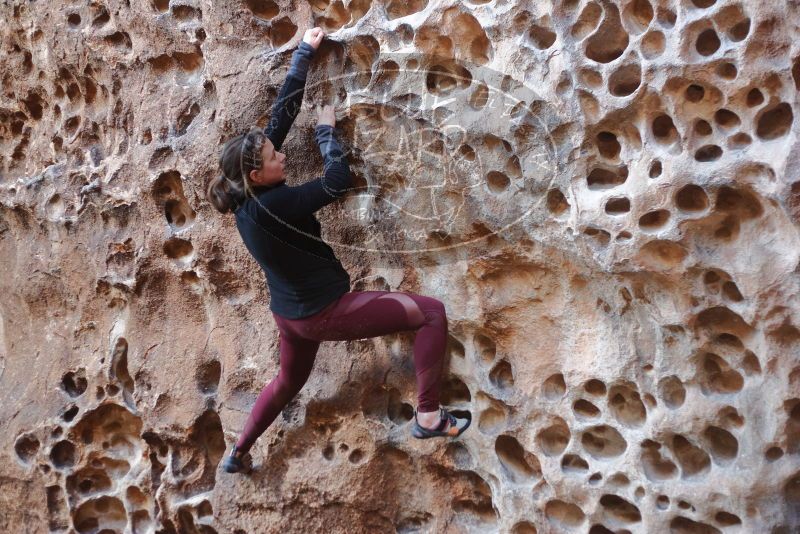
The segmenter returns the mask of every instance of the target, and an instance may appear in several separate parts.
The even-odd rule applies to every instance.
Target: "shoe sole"
[[[225,472],[233,474],[242,472],[243,473],[247,473],[251,471],[252,467],[249,468],[241,462],[237,463],[231,461],[230,457],[225,459],[223,465],[223,469]]]
[[[471,419],[467,418],[467,422],[464,427],[460,429],[456,435],[451,435],[446,432],[427,429],[425,429],[415,422],[412,431],[412,436],[418,439],[426,439],[440,437],[451,438],[453,439],[458,437],[466,431],[471,424]]]

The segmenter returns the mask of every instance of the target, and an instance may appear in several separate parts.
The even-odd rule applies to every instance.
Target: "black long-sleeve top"
[[[237,227],[246,246],[265,272],[270,293],[270,309],[278,315],[291,319],[306,317],[319,311],[350,290],[350,278],[331,248],[321,237],[320,224],[313,213],[342,196],[352,186],[348,163],[336,138],[332,126],[320,125],[315,128],[315,138],[324,159],[324,175],[298,186],[288,186],[284,181],[272,186],[254,187],[255,197],[245,199],[235,211]],[[313,57],[314,48],[302,41],[292,58],[292,64],[272,110],[271,118],[264,132],[278,151],[301,107],[309,61]]]

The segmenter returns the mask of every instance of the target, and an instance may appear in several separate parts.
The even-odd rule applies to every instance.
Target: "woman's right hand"
[[[317,126],[326,125],[335,126],[335,120],[334,106],[330,104],[326,104],[328,105],[321,106],[317,108],[317,114],[318,118],[317,122]]]
[[[307,43],[311,46],[316,50],[319,46],[323,39],[325,35],[324,31],[319,27],[315,27],[305,31],[303,41]]]

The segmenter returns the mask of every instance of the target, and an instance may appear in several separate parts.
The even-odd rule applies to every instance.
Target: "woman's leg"
[[[418,392],[419,412],[438,412],[444,359],[447,340],[447,318],[444,304],[437,299],[405,292],[373,291],[347,292],[339,300],[336,305],[319,314],[304,319],[287,321],[298,335],[319,341],[353,340],[375,337],[408,330],[417,330],[413,348]]]
[[[268,428],[280,412],[300,390],[306,382],[312,369],[320,342],[294,336],[280,328],[280,369],[277,376],[262,390],[253,407],[246,423],[245,427],[236,444],[237,451],[243,454],[248,451],[257,438]]]

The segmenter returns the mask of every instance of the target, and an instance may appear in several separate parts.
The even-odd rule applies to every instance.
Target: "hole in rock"
[[[85,377],[85,372],[82,368],[77,371],[69,371],[63,375],[61,383],[61,388],[71,397],[75,398],[83,394],[87,388],[87,381]]]
[[[40,445],[39,441],[33,435],[23,434],[16,439],[14,446],[15,452],[21,461],[27,464],[31,462],[38,452]]]
[[[565,212],[569,208],[569,204],[564,195],[559,189],[551,189],[547,195],[547,207],[550,213],[555,215],[559,215]]]
[[[547,502],[545,506],[545,514],[549,521],[563,528],[572,528],[580,526],[585,520],[585,514],[577,505],[556,499]]]
[[[472,82],[472,76],[469,70],[462,66],[456,63],[450,63],[445,65],[441,64],[434,65],[427,71],[426,80],[426,87],[428,91],[435,95],[444,96],[456,89],[466,89]]]
[[[627,47],[629,42],[629,37],[622,27],[619,12],[617,6],[613,4],[607,3],[603,5],[604,13],[604,17],[599,29],[588,38],[586,43],[585,54],[588,58],[599,63],[608,63],[616,59],[621,56]]]
[[[686,399],[686,388],[683,387],[683,383],[676,375],[673,375],[662,378],[658,383],[658,393],[661,398],[668,407],[673,409],[680,408]]]
[[[491,338],[482,334],[477,334],[472,341],[476,351],[485,364],[491,364],[494,360],[495,354],[497,354],[497,346]]]
[[[745,39],[750,31],[751,23],[750,19],[747,18],[732,26],[728,32],[728,37],[732,40],[730,41],[739,42]]]
[[[742,363],[742,367],[744,370],[746,375],[750,376],[754,375],[761,374],[762,370],[760,363],[757,356],[753,352],[748,350],[743,358]]]
[[[285,16],[273,22],[270,28],[269,37],[272,42],[273,46],[278,47],[282,46],[290,41],[297,32],[297,27],[288,16]]]
[[[737,371],[733,369],[719,356],[715,354],[707,352],[702,356],[698,370],[697,377],[702,391],[705,395],[716,394],[726,394],[738,392],[742,389],[744,381],[742,376]]]
[[[564,420],[560,418],[556,418],[553,424],[539,432],[536,437],[536,441],[546,456],[558,456],[564,451],[570,440],[570,432],[569,428]]]
[[[610,75],[608,84],[609,86],[609,91],[612,95],[620,97],[625,97],[634,93],[641,83],[641,66],[637,63],[629,63],[621,66]]]
[[[637,427],[642,425],[646,420],[646,409],[641,400],[639,393],[629,386],[623,385],[615,385],[610,388],[608,395],[608,406],[613,416],[622,424],[629,427]]]
[[[695,45],[697,52],[703,56],[710,56],[718,50],[721,44],[718,36],[714,29],[709,28],[701,32],[698,36]]]
[[[509,435],[500,435],[495,442],[495,451],[502,466],[508,477],[513,481],[519,483],[525,483],[528,479],[541,475],[541,470],[538,461],[535,456],[524,449],[517,439]]]
[[[280,9],[277,3],[272,0],[245,0],[245,3],[249,10],[257,17],[262,19],[269,20],[273,18],[279,14]]]
[[[685,96],[688,101],[694,103],[700,102],[704,98],[705,94],[705,90],[702,86],[695,84],[691,84],[686,88],[685,92]]]
[[[752,88],[748,93],[746,97],[746,105],[749,107],[755,107],[761,105],[764,101],[764,97],[762,92],[757,88]]]
[[[507,360],[503,359],[496,364],[489,374],[490,381],[499,389],[505,389],[513,387],[514,383],[514,376],[511,364]]]
[[[588,393],[595,396],[600,396],[605,395],[607,390],[605,383],[598,379],[589,379],[584,385],[584,390]]]
[[[738,70],[736,66],[732,63],[728,62],[724,62],[716,68],[716,74],[722,78],[727,80],[731,80],[735,78],[738,74]]]
[[[604,507],[604,512],[615,519],[624,523],[633,523],[640,522],[642,518],[640,511],[636,506],[619,496],[611,494],[605,494],[600,499],[600,505]]]
[[[195,374],[195,378],[199,391],[204,394],[212,394],[216,392],[218,388],[221,376],[221,363],[217,360],[211,360],[199,365]]]
[[[665,226],[669,220],[670,212],[665,209],[650,211],[640,217],[638,223],[643,230],[656,230]]]
[[[596,167],[591,171],[587,177],[587,185],[590,190],[599,190],[612,188],[622,184],[627,180],[628,174],[628,169],[625,164],[615,168]]]
[[[630,210],[630,200],[626,197],[612,197],[614,198],[609,198],[605,205],[605,210],[607,214],[614,215],[618,215],[628,213]]]
[[[652,125],[652,130],[653,134],[658,141],[665,143],[671,143],[678,139],[679,135],[671,117],[663,113],[654,119]]]
[[[733,150],[738,150],[748,147],[752,142],[752,138],[747,134],[743,132],[739,132],[728,139],[728,147]]]
[[[528,41],[532,43],[537,48],[542,50],[550,48],[555,43],[557,36],[549,24],[542,24],[533,24],[527,34]]]
[[[694,184],[689,184],[682,187],[675,195],[675,203],[679,210],[686,212],[696,212],[703,211],[708,207],[709,203],[708,196],[703,188]]]
[[[792,69],[792,77],[793,77],[796,89],[800,91],[800,56],[795,58],[794,63]]]
[[[76,449],[74,444],[70,441],[66,440],[61,440],[51,450],[50,455],[50,459],[53,466],[59,469],[71,467],[75,463]]]
[[[489,93],[488,87],[484,84],[480,83],[475,89],[469,99],[469,105],[475,109],[481,109],[485,106],[488,101]]]
[[[79,409],[77,406],[73,405],[72,407],[67,410],[62,414],[62,418],[63,420],[68,422],[72,421],[79,411]]]
[[[744,219],[750,219],[760,217],[764,212],[763,207],[756,196],[751,192],[744,190],[738,190],[727,186],[723,186],[718,190],[715,208],[723,212],[735,214]]]
[[[737,114],[729,110],[723,108],[716,111],[714,117],[715,122],[724,128],[729,129],[738,126],[741,122]]]
[[[462,56],[472,62],[481,65],[487,63],[492,55],[491,43],[479,21],[469,13],[461,12],[456,8],[450,8],[444,12],[443,21],[443,27],[449,29],[453,42]]]
[[[73,513],[73,522],[79,534],[121,532],[125,529],[127,522],[127,515],[123,504],[117,497],[103,496],[82,502]]]
[[[542,387],[542,392],[545,398],[549,400],[556,400],[562,398],[566,391],[566,386],[563,374],[557,373],[546,379]]]
[[[659,8],[657,12],[657,20],[659,24],[663,27],[667,29],[674,27],[677,17],[675,13],[671,10],[664,8]]]
[[[722,288],[723,294],[728,300],[735,302],[741,302],[743,299],[743,297],[739,291],[735,283],[731,281],[728,281],[723,284]]]
[[[515,523],[511,530],[511,534],[537,534],[537,530],[535,526],[531,523],[527,521],[521,521],[516,523]]]
[[[190,241],[179,238],[171,238],[164,243],[163,248],[165,254],[172,259],[185,261],[189,260],[193,251],[193,247]]]
[[[578,73],[578,78],[581,84],[594,88],[601,85],[603,78],[601,74],[597,70],[589,68],[581,68]]]
[[[200,107],[197,103],[193,103],[188,107],[177,117],[175,128],[175,135],[180,136],[184,135],[200,111]]]
[[[461,402],[469,402],[471,399],[471,394],[467,385],[457,377],[452,375],[447,378],[442,386],[441,395],[443,404],[451,404]]]
[[[650,31],[642,39],[640,45],[640,49],[645,59],[654,59],[660,56],[664,52],[666,41],[664,34],[660,31]]]
[[[642,449],[641,460],[645,475],[647,479],[656,482],[670,479],[677,476],[677,466],[670,460],[662,456],[661,451],[661,445],[654,441],[646,439],[641,444]]]
[[[707,453],[700,448],[694,445],[684,437],[678,434],[674,436],[671,442],[671,449],[681,468],[683,478],[687,478],[700,477],[709,471],[711,460]]]
[[[597,425],[589,428],[583,432],[581,439],[582,445],[593,458],[600,459],[612,458],[621,455],[627,447],[627,443],[619,432],[615,429],[607,425]]]
[[[600,415],[600,410],[592,403],[584,399],[578,399],[573,405],[573,410],[575,413],[577,418],[585,420],[591,419],[596,417]]]
[[[784,455],[784,451],[780,447],[774,446],[768,449],[765,453],[765,456],[768,461],[771,462],[777,461],[779,459]]]
[[[504,173],[497,171],[490,171],[487,175],[487,184],[490,191],[496,194],[499,194],[503,192],[508,188],[510,184],[510,180]]]
[[[125,32],[119,31],[105,37],[104,38],[104,42],[112,46],[126,50],[130,50],[132,47],[132,42],[129,35]]]
[[[567,454],[562,458],[561,465],[561,469],[566,473],[582,473],[588,471],[589,465],[584,459],[577,455],[571,454]]]
[[[726,430],[716,426],[708,426],[704,431],[702,435],[704,443],[716,462],[723,465],[736,458],[739,447],[738,441],[731,433]]]
[[[717,145],[704,145],[698,149],[695,153],[694,158],[699,162],[710,162],[718,160],[722,156],[723,150]]]
[[[776,139],[785,135],[790,131],[793,121],[793,114],[791,106],[787,103],[780,103],[778,105],[765,110],[760,113],[756,120],[757,123],[756,134],[760,139],[769,140]]]
[[[202,13],[199,9],[186,5],[178,5],[173,7],[172,13],[175,18],[180,21],[189,21],[195,19],[202,19]]]
[[[596,27],[602,16],[602,9],[599,4],[598,4],[593,1],[589,1],[581,12],[571,30],[572,36],[578,40],[581,40],[591,33]]]
[[[633,28],[634,32],[638,34],[646,30],[654,16],[653,8],[648,0],[633,0],[627,4],[623,12],[623,15],[629,26]]]
[[[713,131],[711,125],[706,121],[700,118],[695,124],[694,129],[695,133],[701,136],[705,136],[710,135]]]
[[[597,133],[596,137],[596,141],[599,152],[603,157],[614,160],[619,155],[621,148],[616,136],[610,132],[605,131]]]
[[[360,462],[363,459],[364,455],[363,451],[359,449],[355,449],[349,453],[348,459],[351,463],[356,464]]]
[[[651,164],[649,171],[649,178],[656,178],[662,174],[662,165],[661,161],[656,159]]]

